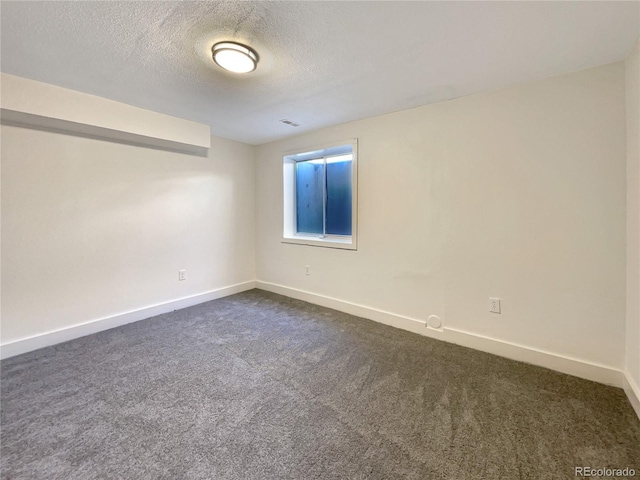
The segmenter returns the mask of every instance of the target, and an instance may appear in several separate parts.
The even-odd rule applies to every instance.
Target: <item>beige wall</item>
[[[93,320],[205,292],[254,279],[254,147],[214,137],[208,158],[69,135],[3,125],[1,153],[2,183],[2,344]],[[177,269],[187,269],[187,281],[177,282]]]
[[[625,325],[625,64],[616,63],[523,85],[332,127],[257,148],[257,279],[421,320],[434,313],[444,316],[446,327],[619,369],[623,366]],[[358,252],[282,244],[282,152],[349,138],[359,138],[359,220]],[[488,313],[488,296],[503,298],[503,315]],[[311,275],[306,277],[303,266],[310,265]]]
[[[627,313],[626,336],[626,356],[625,369],[629,380],[633,383],[638,400],[640,400],[640,92],[640,39],[636,44],[633,51],[626,60],[626,108],[627,130]],[[636,408],[640,407],[639,403]]]
[[[638,154],[638,51],[626,61],[518,86],[337,126],[255,148],[213,136],[209,158],[14,126],[2,126],[2,344],[99,319],[257,279],[424,321],[430,313],[442,316],[448,329],[627,371],[637,385],[640,372],[638,221],[640,208]],[[282,244],[282,152],[351,138],[359,138],[359,237],[358,252]],[[488,296],[502,297],[503,314],[495,315],[488,312]],[[187,269],[188,281],[177,282],[177,269]]]

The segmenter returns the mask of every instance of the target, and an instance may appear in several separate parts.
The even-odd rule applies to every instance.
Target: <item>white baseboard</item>
[[[179,309],[195,305],[255,288],[273,292],[354,315],[422,335],[553,370],[605,384],[624,388],[636,412],[640,415],[640,390],[630,377],[617,369],[579,359],[572,358],[447,327],[441,330],[427,328],[424,321],[306,291],[262,281],[250,281],[134,310],[22,339],[0,345],[0,358],[6,358],[120,326]]]
[[[0,345],[0,358],[6,358],[60,343],[148,318],[165,313],[195,305],[252,289],[256,286],[255,280],[233,285],[186,297],[126,312],[53,331],[17,340]]]
[[[624,389],[631,404],[640,419],[640,388],[630,375],[629,373],[626,373],[624,379]]]
[[[333,309],[433,338],[519,361],[543,367],[578,377],[621,388],[624,384],[624,373],[614,368],[529,347],[487,337],[451,328],[445,327],[441,330],[427,328],[425,321],[396,314],[330,297],[273,283],[258,280],[255,284],[257,288]]]

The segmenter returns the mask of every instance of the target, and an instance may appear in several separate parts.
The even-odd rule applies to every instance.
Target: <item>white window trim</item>
[[[358,139],[350,139],[344,141],[312,146],[307,148],[300,148],[283,153],[283,208],[282,243],[352,250],[357,250],[357,232],[358,192],[357,188],[358,182]],[[304,152],[314,152],[345,145],[352,145],[352,236],[327,235],[323,236],[297,234],[296,217],[295,167],[296,161],[291,158]]]

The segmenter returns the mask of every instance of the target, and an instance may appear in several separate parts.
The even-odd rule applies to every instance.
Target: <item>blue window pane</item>
[[[316,161],[296,162],[296,206],[297,232],[302,233],[323,234],[323,185],[324,179],[323,164]]]
[[[336,235],[352,235],[352,160],[327,163],[326,168],[327,195],[326,212],[326,233]]]

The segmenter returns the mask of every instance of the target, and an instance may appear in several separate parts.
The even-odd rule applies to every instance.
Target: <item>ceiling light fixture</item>
[[[212,56],[215,63],[223,69],[236,73],[249,73],[256,69],[259,58],[256,51],[245,45],[235,42],[225,41],[214,44],[212,48]]]

